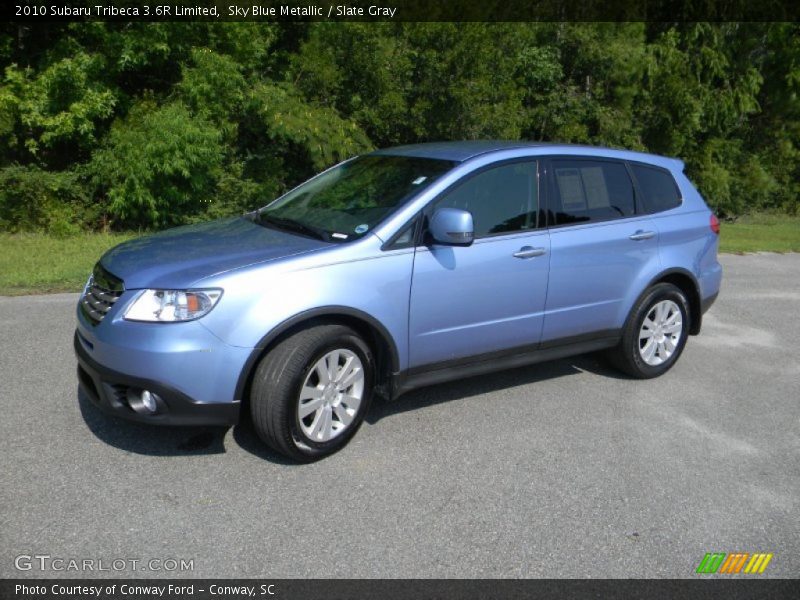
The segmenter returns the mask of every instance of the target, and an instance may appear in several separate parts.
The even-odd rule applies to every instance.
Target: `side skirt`
[[[621,332],[614,330],[600,332],[516,348],[416,367],[393,375],[391,386],[391,398],[395,399],[410,390],[457,379],[481,375],[497,371],[598,351],[616,346],[621,341]]]

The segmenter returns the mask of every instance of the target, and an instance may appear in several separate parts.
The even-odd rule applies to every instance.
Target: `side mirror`
[[[430,220],[429,227],[429,231],[434,241],[441,244],[457,246],[467,246],[471,245],[474,239],[474,231],[473,218],[471,213],[464,210],[453,208],[439,208],[434,214]]]

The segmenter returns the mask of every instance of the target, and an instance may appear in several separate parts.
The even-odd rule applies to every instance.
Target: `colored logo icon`
[[[703,574],[712,574],[716,573],[725,574],[760,574],[764,572],[767,566],[773,557],[773,553],[732,553],[728,554],[724,553],[706,553],[704,557],[696,569],[696,573]]]

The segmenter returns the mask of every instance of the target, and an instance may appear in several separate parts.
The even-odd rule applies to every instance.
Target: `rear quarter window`
[[[677,185],[671,173],[663,169],[636,164],[630,164],[631,168],[643,197],[643,202],[646,212],[651,214],[668,210],[678,207],[681,203],[681,196]]]

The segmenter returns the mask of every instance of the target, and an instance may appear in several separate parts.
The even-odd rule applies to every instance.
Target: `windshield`
[[[361,237],[367,233],[387,216],[457,164],[451,161],[414,157],[382,155],[366,155],[344,163],[303,184],[258,212],[258,219],[262,224],[291,230],[306,235],[332,241],[346,241]]]

